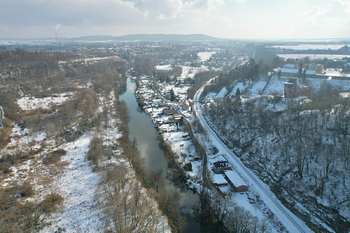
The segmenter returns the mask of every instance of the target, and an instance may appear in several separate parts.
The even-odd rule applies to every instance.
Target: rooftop
[[[225,173],[226,177],[230,180],[235,187],[246,186],[248,186],[243,180],[240,176],[236,171],[226,171]]]

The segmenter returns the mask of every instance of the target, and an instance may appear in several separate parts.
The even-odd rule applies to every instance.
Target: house
[[[173,115],[176,113],[176,109],[174,108],[168,108],[163,110],[164,115],[168,116]]]
[[[181,106],[182,106],[182,110],[189,110],[190,106],[189,102],[186,100],[184,100]]]
[[[295,78],[291,78],[289,81],[284,83],[284,97],[287,98],[294,98],[299,96],[300,87],[299,86],[296,79]]]
[[[228,185],[228,183],[224,176],[221,174],[214,174],[213,177],[213,184],[216,186],[223,186]]]
[[[230,168],[229,165],[227,161],[218,161],[213,163],[213,168],[212,168],[214,172],[218,174],[219,173],[221,173],[225,171],[226,170],[231,170],[231,166]]]
[[[243,192],[248,190],[248,186],[243,180],[237,172],[233,171],[225,171],[224,176],[227,181],[231,186],[234,190],[236,192]]]

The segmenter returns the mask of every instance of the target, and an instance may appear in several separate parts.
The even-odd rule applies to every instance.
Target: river
[[[134,94],[136,86],[137,85],[128,78],[126,92],[120,96],[120,100],[124,100],[129,108],[129,117],[130,139],[137,138],[138,148],[142,157],[145,158],[145,167],[148,172],[156,171],[162,168],[165,174],[168,170],[168,164],[163,151],[159,148],[157,139],[158,135],[158,131],[155,129],[150,117],[145,112],[141,111]],[[166,178],[166,185],[168,190],[178,190],[180,193],[180,210],[182,215],[186,216],[188,224],[187,228],[187,232],[200,232],[200,226],[194,219],[192,215],[192,206],[198,199],[198,195],[189,190],[182,191],[176,188],[172,182]]]

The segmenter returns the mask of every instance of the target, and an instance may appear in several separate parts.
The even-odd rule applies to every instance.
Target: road
[[[292,233],[301,232],[314,232],[308,228],[306,224],[285,207],[270,190],[268,186],[264,183],[253,173],[247,168],[243,164],[233,151],[232,151],[221,141],[213,130],[209,126],[203,116],[200,104],[200,97],[202,92],[204,88],[210,81],[201,87],[196,93],[194,97],[195,106],[195,110],[196,114],[202,125],[207,131],[213,144],[219,149],[220,153],[225,154],[228,160],[248,183],[250,189],[254,189],[258,194],[259,192],[260,197],[264,202],[277,217],[287,230]]]

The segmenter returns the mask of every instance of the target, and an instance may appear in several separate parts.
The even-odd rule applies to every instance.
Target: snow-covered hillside
[[[350,114],[348,99],[340,99],[338,85],[346,90],[350,87],[348,81],[338,80],[315,80],[307,80],[315,87],[316,93],[313,99],[302,98],[288,99],[280,96],[252,94],[252,98],[239,98],[230,102],[217,98],[205,112],[206,120],[228,146],[239,154],[241,161],[265,182],[269,185],[279,199],[298,216],[306,221],[311,229],[319,229],[332,232],[345,232],[349,230],[350,215],[349,190],[349,150],[348,125]],[[283,83],[288,79],[284,77],[272,77],[263,94],[283,94]],[[245,89],[246,93],[254,93],[253,89]],[[325,90],[326,83],[331,84]],[[236,86],[243,87],[239,82]],[[213,94],[207,95],[212,99]],[[217,95],[221,95],[224,88]],[[258,85],[259,82],[251,86]]]

